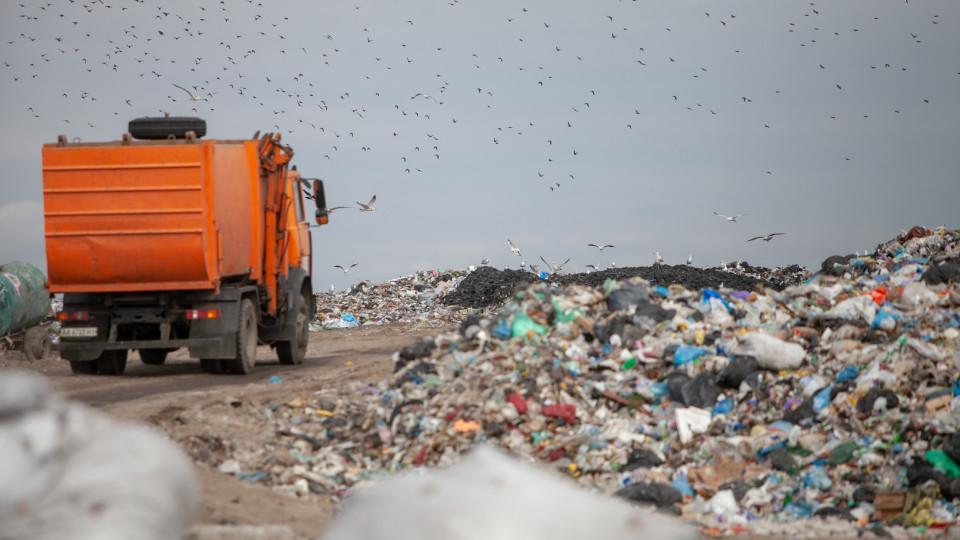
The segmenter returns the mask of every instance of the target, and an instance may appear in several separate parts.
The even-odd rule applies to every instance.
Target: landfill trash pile
[[[347,291],[316,294],[316,317],[311,326],[311,331],[393,323],[414,323],[433,326],[457,324],[468,314],[485,314],[497,308],[511,298],[518,289],[543,281],[554,284],[600,286],[608,280],[625,280],[638,276],[650,280],[652,284],[679,284],[689,289],[726,286],[751,291],[759,284],[778,290],[789,284],[797,284],[811,276],[807,271],[796,265],[772,270],[743,263],[739,267],[704,269],[688,266],[667,266],[614,268],[590,273],[539,275],[529,271],[505,269],[501,270],[485,265],[472,270],[438,270],[424,271],[378,284],[367,281],[356,282]]]
[[[698,522],[705,533],[797,534],[809,537],[871,533],[899,537],[957,526],[960,491],[960,290],[960,231],[914,229],[864,255],[827,258],[822,273],[778,290],[761,284],[749,290],[728,287],[691,289],[681,285],[665,286],[637,277],[590,286],[540,280],[514,293],[496,312],[467,314],[458,327],[404,348],[395,355],[395,373],[380,383],[318,389],[314,395],[239,408],[235,413],[277,425],[275,440],[231,447],[220,467],[300,496],[322,495],[340,499],[355,485],[418,466],[445,467],[458,461],[462,452],[484,440],[515,454],[542,461],[594,491],[649,505]]]
[[[316,316],[309,328],[314,332],[326,329],[339,329],[393,323],[410,323],[428,326],[447,326],[458,323],[466,315],[461,307],[441,305],[437,300],[452,291],[468,274],[468,270],[418,271],[412,275],[391,280],[385,283],[375,284],[369,281],[361,281],[353,284],[348,291],[315,294]]]

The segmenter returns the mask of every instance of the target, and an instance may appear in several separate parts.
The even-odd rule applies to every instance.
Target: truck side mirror
[[[329,212],[326,205],[323,181],[319,179],[315,179],[313,182],[313,194],[316,206],[316,223],[319,225],[327,224],[329,219]]]

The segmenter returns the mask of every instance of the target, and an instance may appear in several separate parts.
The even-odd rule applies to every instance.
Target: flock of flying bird
[[[523,154],[507,180],[519,185],[524,177],[545,195],[601,182],[610,158],[597,147],[624,143],[614,166],[643,172],[643,148],[678,119],[708,129],[724,123],[766,138],[789,130],[775,112],[796,107],[796,92],[781,92],[772,80],[754,87],[760,77],[743,80],[722,73],[741,65],[755,43],[734,44],[747,25],[769,24],[780,38],[808,51],[788,61],[812,87],[834,100],[821,119],[828,123],[855,122],[864,110],[845,115],[843,96],[857,90],[859,78],[870,76],[872,88],[899,83],[908,66],[889,50],[879,51],[856,72],[829,55],[843,42],[852,51],[877,19],[865,13],[852,28],[829,19],[836,9],[807,2],[784,3],[777,19],[711,11],[672,18],[648,17],[631,3],[603,2],[593,5],[580,21],[560,14],[548,3],[469,5],[450,0],[445,12],[416,11],[386,23],[388,10],[358,1],[335,17],[313,22],[317,31],[305,36],[296,24],[314,17],[257,3],[214,0],[167,6],[136,0],[42,0],[3,7],[12,21],[0,44],[0,89],[10,96],[14,85],[35,84],[20,100],[6,100],[5,111],[21,105],[35,121],[67,109],[69,117],[52,120],[100,141],[94,122],[105,117],[125,121],[136,115],[191,111],[206,118],[214,130],[242,112],[248,122],[268,122],[285,135],[297,134],[296,145],[320,168],[346,178],[352,168],[369,163],[386,164],[387,178],[430,186],[464,174],[469,159],[479,160],[478,169]],[[931,102],[916,84],[886,110],[869,112],[903,116]],[[750,156],[759,182],[778,166],[759,154]],[[921,47],[925,33],[914,30],[888,40],[905,40],[900,47]],[[500,19],[495,25],[479,19],[460,10],[479,10]],[[636,100],[613,97],[625,85],[635,89]],[[478,37],[453,40],[446,34],[477,32]],[[375,195],[367,204],[357,202],[361,212],[374,211]],[[769,242],[782,231],[748,239]],[[715,215],[731,223],[744,215]],[[942,19],[932,11],[928,22],[936,26]],[[359,263],[335,266],[345,274]],[[57,103],[40,101],[48,89]],[[764,68],[754,66],[746,73],[762,75]],[[610,244],[587,244],[603,252]],[[827,152],[810,158],[827,162]]]

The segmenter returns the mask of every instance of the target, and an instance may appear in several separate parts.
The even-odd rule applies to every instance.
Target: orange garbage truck
[[[305,357],[310,322],[315,310],[311,279],[312,253],[307,201],[314,199],[313,220],[319,225],[328,221],[322,180],[304,179],[290,163],[293,153],[277,133],[237,140],[204,140],[206,122],[189,116],[133,119],[121,140],[110,142],[68,142],[65,136],[43,147],[42,158],[46,250],[50,293],[63,293],[59,353],[77,374],[122,375],[129,350],[137,350],[144,364],[163,364],[169,352],[185,347],[206,373],[249,374],[254,368],[259,343],[272,346],[281,364],[300,364]]]

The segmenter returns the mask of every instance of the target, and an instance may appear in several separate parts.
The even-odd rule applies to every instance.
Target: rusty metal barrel
[[[20,262],[11,262],[0,265],[0,337],[34,327],[43,321],[51,311],[50,298],[49,292],[45,286],[46,278],[42,271],[28,263]]]

